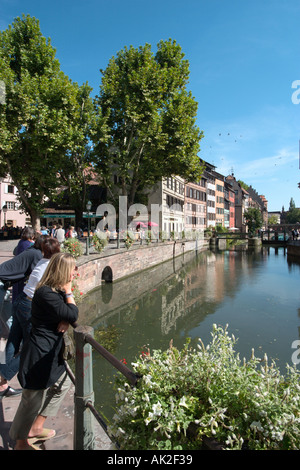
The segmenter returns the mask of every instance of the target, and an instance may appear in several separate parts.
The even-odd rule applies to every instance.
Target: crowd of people
[[[17,227],[12,226],[4,225],[1,227],[0,228],[0,238],[2,239],[6,238],[11,239],[19,239],[23,230],[23,227],[15,226]]]
[[[64,335],[70,325],[74,325],[78,317],[78,310],[71,289],[72,280],[76,269],[74,257],[68,253],[62,253],[58,226],[56,233],[37,233],[28,226],[22,232],[20,241],[14,251],[14,257],[0,265],[0,337],[6,340],[4,359],[0,361],[0,399],[23,394],[10,430],[10,435],[14,442],[16,450],[37,450],[36,442],[46,440],[55,436],[55,430],[43,427],[47,416],[55,416],[63,399],[71,384],[66,372],[63,355],[64,343]],[[8,384],[16,374],[22,388],[14,389]]]
[[[75,229],[75,227],[70,225],[68,229],[65,229],[62,225],[58,225],[54,224],[51,228],[48,228],[44,226],[41,227],[41,234],[44,235],[50,235],[53,237],[58,239],[60,243],[64,243],[65,239],[72,238],[81,238],[83,234],[83,230],[80,228]]]
[[[298,229],[294,228],[294,230],[293,228],[291,232],[292,236],[292,240],[297,240],[300,235],[300,231]]]
[[[70,225],[68,228],[63,227],[63,225],[55,224],[50,227],[42,226],[38,233],[42,235],[49,235],[59,239],[61,243],[68,238],[81,238],[83,235],[83,230],[79,227],[75,229],[75,227]],[[4,226],[0,228],[0,233],[2,238],[15,239],[19,239],[25,228],[21,227]],[[29,227],[25,227],[26,230]]]

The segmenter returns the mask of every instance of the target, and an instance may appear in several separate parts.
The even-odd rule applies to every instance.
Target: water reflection
[[[253,346],[258,357],[265,352],[285,369],[285,363],[291,363],[292,350],[291,343],[300,338],[300,326],[299,312],[300,308],[299,279],[300,264],[298,260],[287,258],[285,248],[264,247],[258,250],[237,252],[233,251],[217,252],[207,251],[196,256],[191,253],[118,282],[105,285],[88,295],[80,310],[81,323],[92,325],[96,331],[111,328],[117,339],[109,343],[110,349],[121,361],[124,357],[129,365],[148,346],[152,349],[166,349],[172,338],[174,346],[181,347],[190,336],[195,344],[200,336],[204,342],[208,344],[213,323],[229,326],[229,331],[239,338],[237,349],[242,356],[249,357]],[[96,393],[109,404],[112,393],[112,369],[96,355],[95,359],[96,385]]]

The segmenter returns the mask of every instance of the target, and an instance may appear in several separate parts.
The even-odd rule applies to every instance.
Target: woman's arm
[[[57,325],[62,321],[72,324],[77,321],[78,315],[78,309],[72,297],[68,297],[65,302],[64,295],[55,291],[51,289],[46,286],[44,286],[36,291],[33,299],[33,303],[32,307],[36,306],[38,310],[41,309],[48,313],[52,319],[51,321],[49,317],[50,322],[57,321]],[[66,302],[68,299],[68,303]]]
[[[64,286],[63,289],[65,292],[65,300],[67,304],[71,304],[76,305],[74,297],[72,293],[71,286],[72,282],[70,282]],[[60,332],[65,333],[68,329],[70,324],[68,322],[62,321],[61,321],[58,326],[58,332]]]
[[[71,287],[72,283],[72,281],[71,281],[68,283],[62,288],[65,293],[65,297],[66,301],[67,304],[71,304],[76,305],[74,297],[72,293]]]

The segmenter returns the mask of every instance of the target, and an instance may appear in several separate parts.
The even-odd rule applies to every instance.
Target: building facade
[[[207,187],[206,189],[207,182],[206,178],[202,178],[198,183],[186,183],[185,188],[185,231],[189,232],[190,231],[203,232],[206,227],[207,195]]]
[[[224,176],[219,173],[215,172],[214,171],[215,177],[215,184],[216,190],[215,188],[216,208],[216,225],[223,227],[225,226],[224,219],[225,204],[224,193]],[[227,208],[226,206],[227,214],[228,216],[229,214],[229,207]],[[229,222],[228,225],[229,227]]]
[[[235,178],[233,174],[227,176],[225,180],[230,184],[235,195],[235,228],[236,228],[243,232],[247,232],[247,227],[245,222],[244,213],[249,207],[249,195],[248,193]]]
[[[10,227],[23,227],[30,224],[30,218],[27,217],[26,214],[19,209],[19,203],[17,197],[18,191],[11,178],[8,174],[5,178],[0,178],[0,206],[1,210],[0,225],[1,227],[5,226]]]
[[[206,182],[207,194],[207,208],[206,227],[216,227],[216,179],[214,174],[215,166],[214,166],[206,162],[206,169],[204,170],[203,177],[206,178],[207,184]]]
[[[224,184],[224,227],[229,228],[227,229],[235,228],[235,194],[230,184],[225,181]]]
[[[165,232],[169,237],[171,233],[180,234],[185,230],[184,208],[185,196],[185,183],[183,178],[176,176],[169,177],[164,178],[155,185],[148,197],[148,207],[149,219],[153,219],[153,214],[150,212],[155,212],[157,217],[158,230]],[[155,210],[154,209],[150,206],[155,206]]]

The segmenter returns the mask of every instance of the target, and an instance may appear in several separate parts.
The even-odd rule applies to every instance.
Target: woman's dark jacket
[[[29,338],[22,348],[18,378],[23,388],[36,390],[45,389],[53,385],[64,372],[65,369],[62,352],[63,344],[63,334],[57,331],[58,325],[62,320],[72,324],[78,319],[78,309],[76,305],[66,303],[64,294],[61,292],[53,291],[49,286],[41,286],[35,293],[32,302],[32,329]]]

